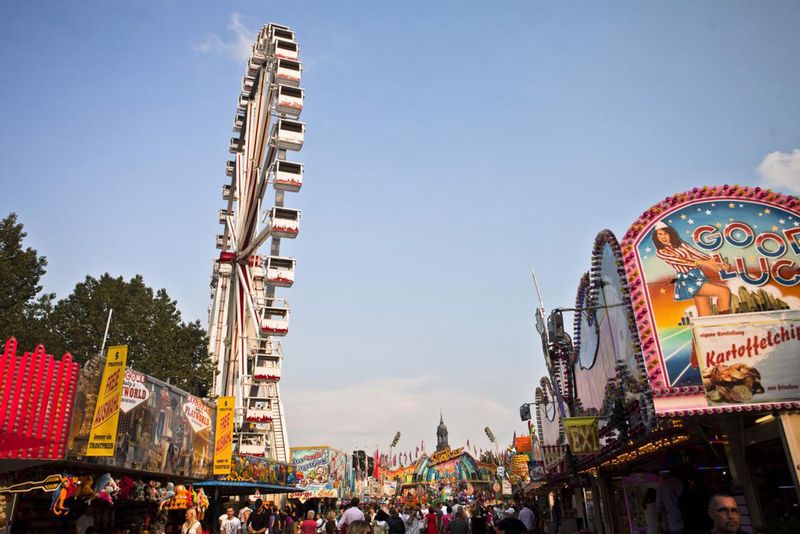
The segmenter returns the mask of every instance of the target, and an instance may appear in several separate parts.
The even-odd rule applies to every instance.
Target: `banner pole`
[[[109,311],[106,325],[104,335],[102,340],[101,347],[99,354],[102,356],[104,354],[105,346],[107,341],[108,333],[113,312],[113,308],[110,308]]]

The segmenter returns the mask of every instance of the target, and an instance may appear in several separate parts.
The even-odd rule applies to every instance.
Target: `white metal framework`
[[[279,386],[283,350],[276,338],[288,334],[290,308],[286,299],[275,297],[275,287],[291,287],[295,278],[295,258],[280,256],[281,239],[297,237],[300,227],[300,210],[283,206],[285,193],[299,191],[302,185],[304,165],[286,159],[287,151],[297,151],[303,147],[305,125],[298,120],[303,109],[304,91],[300,86],[302,65],[294,32],[288,27],[269,23],[259,32],[246,68],[233,125],[236,136],[231,139],[228,149],[236,157],[225,165],[230,182],[223,186],[223,198],[228,205],[217,214],[224,231],[215,238],[220,255],[214,261],[212,280],[212,302],[209,319],[210,350],[216,364],[214,392],[217,396],[232,395],[236,397],[236,451],[240,454],[263,456],[282,461],[289,461],[286,424]],[[269,184],[275,189],[274,202],[264,204]],[[260,255],[259,249],[269,241],[269,252]]]

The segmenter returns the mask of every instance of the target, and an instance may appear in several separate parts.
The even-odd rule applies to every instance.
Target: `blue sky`
[[[800,43],[798,2],[459,2],[31,1],[4,2],[0,7],[0,212],[17,211],[33,246],[49,258],[46,287],[64,297],[85,274],[142,274],[151,286],[166,287],[187,318],[207,320],[210,273],[231,123],[244,66],[241,52],[261,25],[272,20],[295,28],[304,62],[306,145],[296,159],[306,164],[305,187],[287,203],[304,211],[300,237],[283,251],[298,258],[298,283],[284,293],[294,307],[283,382],[291,443],[375,446],[403,430],[402,448],[432,442],[441,406],[455,445],[470,439],[486,447],[481,429],[489,424],[504,441],[521,425],[516,414],[519,404],[530,400],[543,368],[532,322],[535,301],[529,272],[536,268],[548,307],[571,305],[597,231],[610,227],[619,237],[642,211],[667,195],[701,185],[718,183],[771,184],[784,191],[800,191]]]

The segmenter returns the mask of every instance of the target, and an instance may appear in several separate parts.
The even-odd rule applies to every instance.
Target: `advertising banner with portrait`
[[[298,480],[298,484],[305,491],[289,495],[296,498],[333,498],[342,497],[340,493],[344,488],[344,480],[346,465],[346,453],[326,446],[317,447],[299,447],[290,449],[291,463]]]
[[[215,412],[212,406],[201,399],[175,387],[131,369],[126,369],[121,389],[120,412],[113,451],[113,465],[121,467],[166,474],[189,476],[201,478],[210,475],[213,452],[213,440],[212,417]],[[99,371],[97,363],[90,360],[81,372],[76,400],[76,408],[71,427],[69,457],[76,458],[87,456],[86,452],[92,414],[81,407],[90,405],[98,399]]]
[[[297,483],[297,479],[295,475],[294,468],[289,464],[275,461],[262,457],[258,457],[237,455],[233,455],[231,459],[231,464],[230,473],[217,478],[228,481],[258,482],[281,485],[293,486]]]
[[[795,350],[796,358],[787,357],[792,345],[769,343],[782,328],[790,333],[795,311],[800,310],[800,203],[795,199],[772,192],[735,186],[700,188],[668,198],[646,211],[627,233],[622,243],[627,278],[631,287],[638,329],[644,350],[647,370],[656,398],[656,410],[660,413],[681,413],[711,405],[757,404],[799,398],[783,389],[784,396],[770,394],[759,376],[761,369],[781,369],[787,359],[800,364],[800,352]]]

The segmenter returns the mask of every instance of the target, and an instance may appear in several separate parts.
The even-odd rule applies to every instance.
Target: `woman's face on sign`
[[[670,237],[668,233],[663,229],[657,229],[656,232],[656,236],[659,242],[663,244],[668,245],[670,244]]]

